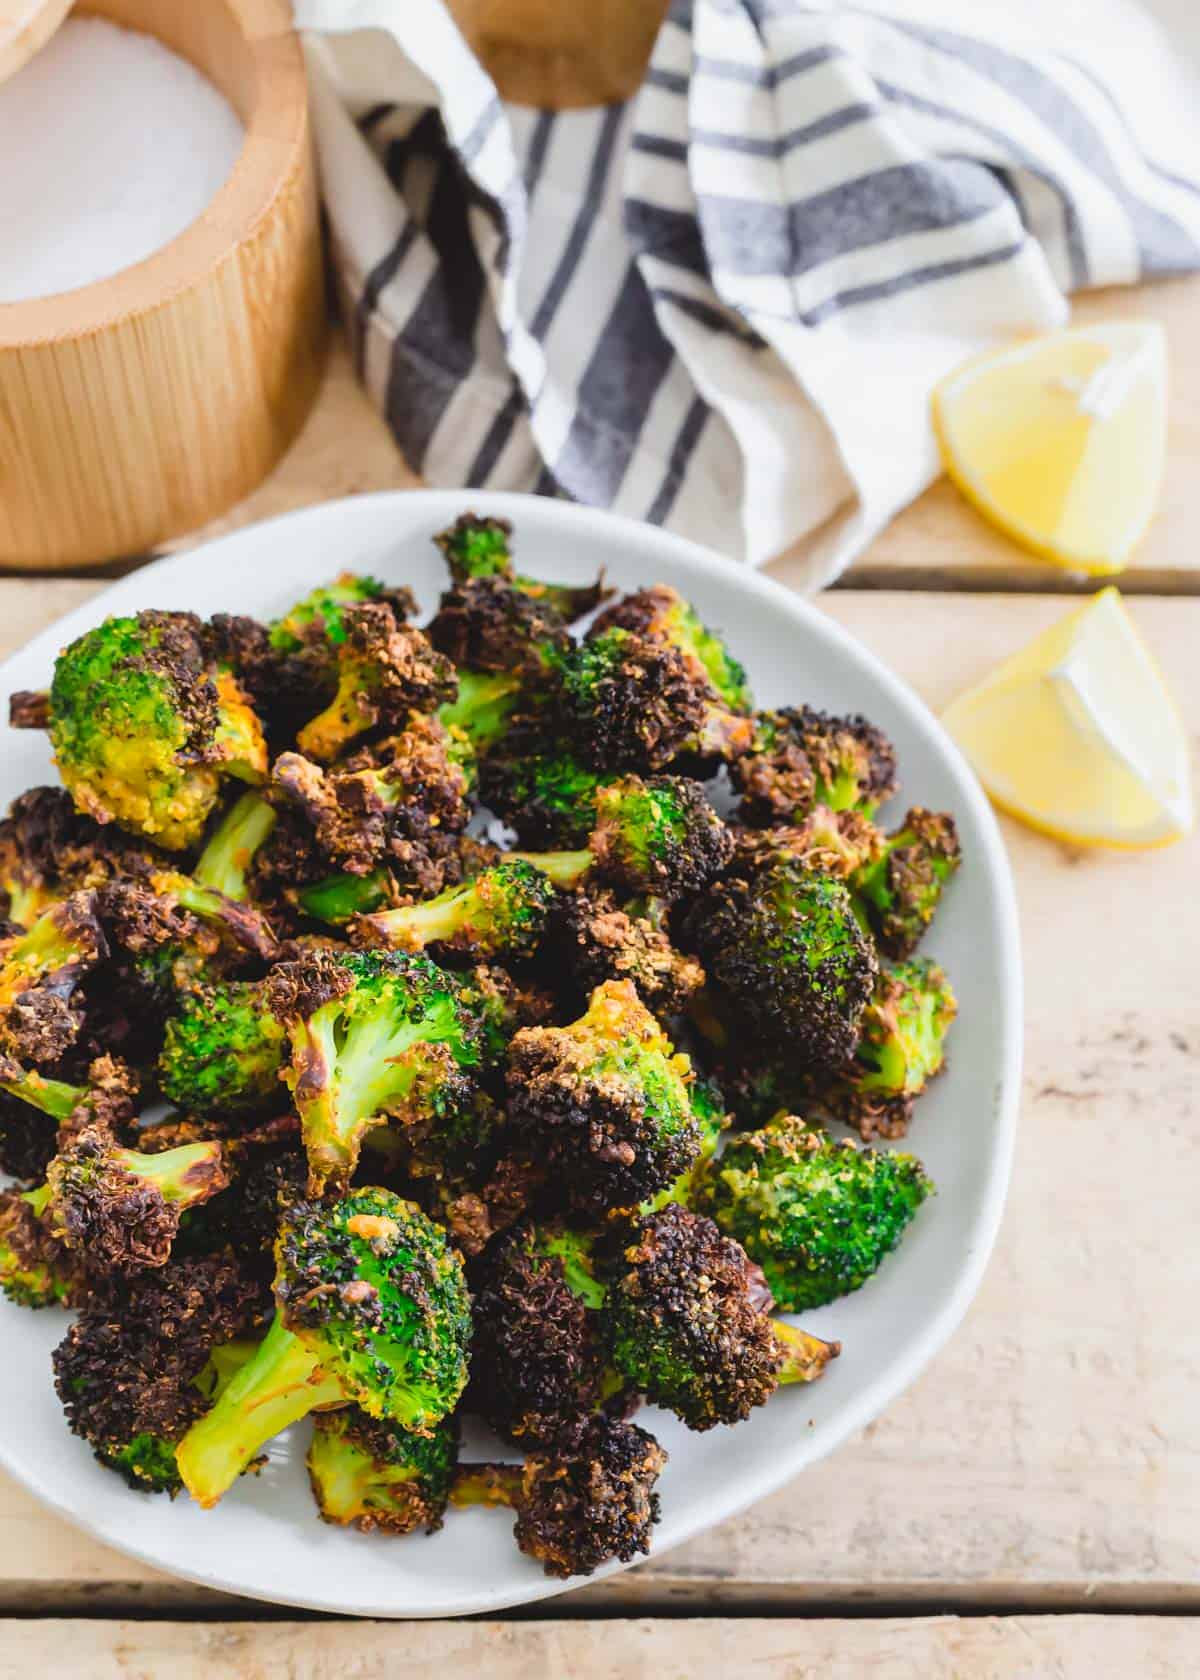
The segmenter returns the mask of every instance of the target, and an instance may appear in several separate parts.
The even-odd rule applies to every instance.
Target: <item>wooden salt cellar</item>
[[[325,321],[316,193],[302,53],[284,0],[87,0],[77,9],[154,36],[201,71],[225,94],[245,125],[245,144],[229,179],[200,218],[160,251],[109,279],[48,298],[0,305],[0,569],[71,570],[138,553],[209,520],[248,492],[272,467],[300,426],[318,386]],[[62,19],[64,0],[0,0],[0,76],[16,69]]]

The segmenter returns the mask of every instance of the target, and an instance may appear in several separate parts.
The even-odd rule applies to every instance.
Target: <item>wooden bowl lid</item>
[[[71,8],[74,0],[0,0],[0,83],[17,71],[49,40]]]

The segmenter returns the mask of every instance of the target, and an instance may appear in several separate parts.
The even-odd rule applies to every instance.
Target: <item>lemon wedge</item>
[[[1055,624],[950,705],[942,719],[994,801],[1011,814],[1054,837],[1078,845],[1138,849],[1171,844],[1192,830],[1193,808],[1187,738],[1163,677],[1127,612],[1117,589],[1108,587]]]
[[[933,394],[933,421],[948,475],[978,510],[1012,538],[1044,557],[1080,573],[1103,574],[1121,570],[1148,526],[1160,493],[1166,453],[1167,363],[1165,334],[1152,322],[1108,322],[1064,330],[976,357],[947,377]]]

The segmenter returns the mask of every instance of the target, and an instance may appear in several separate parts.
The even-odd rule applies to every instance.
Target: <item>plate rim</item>
[[[975,776],[937,716],[913,688],[855,636],[785,584],[688,538],[622,515],[527,493],[462,490],[396,489],[339,498],[284,512],[140,566],[42,628],[0,663],[0,687],[13,663],[35,640],[65,626],[71,635],[106,615],[106,602],[132,580],[185,570],[201,556],[305,522],[333,521],[346,505],[402,505],[417,517],[424,508],[433,520],[456,517],[465,506],[499,517],[588,524],[617,543],[623,532],[670,554],[684,566],[755,593],[865,667],[901,710],[916,711],[936,735],[939,749],[954,770],[983,842],[983,859],[992,893],[997,956],[1001,1054],[986,1184],[972,1237],[951,1292],[941,1308],[885,1373],[867,1382],[811,1443],[801,1438],[795,1454],[767,1463],[758,1474],[743,1473],[724,1499],[709,1494],[694,1517],[684,1520],[667,1545],[652,1548],[654,1562],[709,1529],[738,1515],[842,1446],[904,1392],[951,1339],[978,1291],[996,1242],[1010,1185],[1020,1104],[1023,1045],[1023,976],[1016,894],[1007,852],[996,816]],[[131,1538],[114,1537],[105,1526],[52,1495],[11,1455],[5,1435],[0,1432],[0,1466],[41,1504],[96,1541],[173,1578],[248,1601],[372,1619],[427,1619],[490,1613],[554,1598],[649,1561],[605,1564],[593,1574],[561,1581],[535,1576],[520,1591],[459,1593],[453,1603],[424,1610],[302,1594],[268,1593],[233,1584],[220,1572],[177,1566]]]

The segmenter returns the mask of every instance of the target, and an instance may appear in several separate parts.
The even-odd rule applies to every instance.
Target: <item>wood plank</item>
[[[833,1603],[1167,1607],[1200,1605],[1200,1416],[1194,1403],[1200,1363],[1194,1330],[1200,1263],[1194,1238],[1194,1190],[1200,1158],[1200,1037],[1194,957],[1200,943],[1199,842],[1144,856],[1078,854],[1004,822],[1023,914],[1028,1018],[1024,1108],[1013,1192],[996,1256],[967,1322],[924,1377],[856,1441],[751,1512],[628,1575],[587,1588],[573,1606],[698,1608],[733,1602],[747,1609]],[[835,593],[820,605],[887,659],[937,707],[1064,610],[1061,599]],[[146,1608],[215,1601],[127,1562],[43,1512],[17,1487],[0,1480],[0,1609],[93,1603]],[[1200,735],[1200,602],[1142,599],[1131,608],[1162,664],[1193,734]],[[0,646],[11,641],[22,594],[49,618],[69,585],[0,582]]]
[[[1200,277],[1131,290],[1118,288],[1079,299],[1077,319],[1152,317],[1163,321],[1171,342],[1172,397],[1168,468],[1160,509],[1142,549],[1120,581],[1126,591],[1142,593],[1200,593],[1200,546],[1194,535],[1200,503],[1195,463],[1200,457]],[[419,481],[408,468],[386,426],[354,376],[343,337],[338,332],[332,345],[321,395],[297,441],[266,481],[227,515],[165,547],[169,553],[255,521],[344,495],[415,486]],[[906,509],[844,575],[842,585],[853,588],[1056,590],[1094,587],[1030,556],[978,517],[945,479],[940,481]],[[800,575],[795,555],[774,561],[770,572],[789,584]],[[131,569],[127,560],[104,570],[111,576]]]
[[[72,1680],[84,1673],[92,1680],[291,1680],[423,1680],[428,1673],[487,1675],[488,1680],[560,1680],[566,1676],[587,1676],[587,1680],[688,1680],[700,1673],[754,1674],[789,1680],[909,1680],[1033,1680],[1052,1675],[1061,1680],[1163,1680],[1194,1672],[1200,1660],[1200,1624],[1189,1619],[1021,1616],[1002,1619],[772,1620],[607,1621],[408,1623],[195,1623],[44,1620],[0,1623],[0,1680]]]

